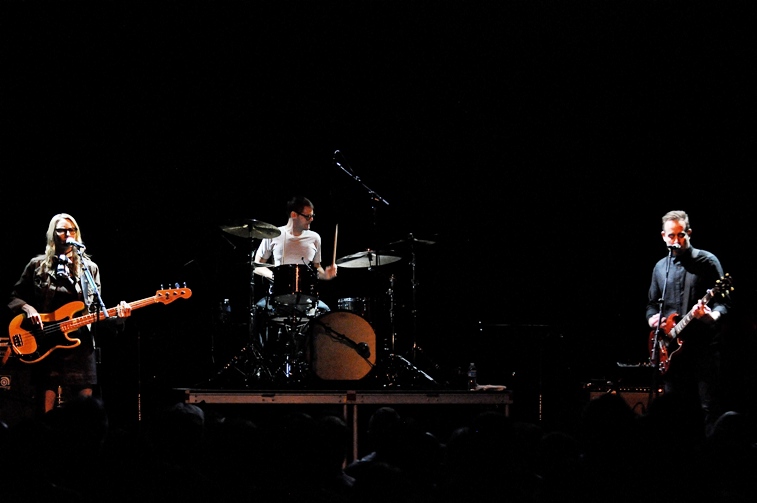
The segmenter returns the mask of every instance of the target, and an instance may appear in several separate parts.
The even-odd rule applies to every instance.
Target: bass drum
[[[376,362],[376,335],[370,324],[363,318],[355,313],[339,310],[335,310],[321,315],[309,322],[308,329],[310,340],[310,362],[313,373],[319,378],[325,380],[349,381],[359,380],[368,375]]]

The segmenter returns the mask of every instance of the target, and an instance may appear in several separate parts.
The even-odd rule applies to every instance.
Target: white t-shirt
[[[257,249],[255,262],[266,262],[269,258],[273,257],[273,262],[275,266],[287,264],[309,264],[312,262],[321,263],[321,238],[319,234],[310,230],[304,230],[300,236],[295,236],[291,234],[291,230],[286,226],[278,227],[281,231],[280,235],[273,238],[264,238]]]

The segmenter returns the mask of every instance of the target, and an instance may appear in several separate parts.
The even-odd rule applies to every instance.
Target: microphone
[[[308,263],[303,256],[302,258],[301,256],[301,260],[305,266],[307,268],[312,272],[310,273],[316,274],[316,277],[318,272],[310,263]]]
[[[83,250],[87,247],[81,243],[77,241],[70,237],[68,237],[65,243],[71,245],[72,245],[79,249]]]
[[[355,349],[358,354],[362,357],[368,359],[370,356],[370,348],[367,343],[363,342],[357,344]]]
[[[668,244],[668,249],[670,250],[679,249],[681,248],[680,244],[676,243],[675,244],[669,245]]]

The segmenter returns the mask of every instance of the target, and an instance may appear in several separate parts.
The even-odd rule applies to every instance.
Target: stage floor
[[[359,446],[360,434],[364,429],[358,420],[366,414],[361,414],[360,407],[372,410],[380,406],[459,406],[478,407],[483,406],[503,411],[504,417],[508,417],[513,400],[513,391],[501,389],[484,389],[473,391],[454,391],[426,390],[418,391],[380,390],[322,390],[302,391],[280,390],[225,390],[178,388],[175,390],[183,394],[185,402],[203,407],[216,405],[225,406],[245,405],[250,406],[273,406],[312,405],[338,406],[345,421],[351,429],[352,437],[352,459],[356,459],[361,455]]]

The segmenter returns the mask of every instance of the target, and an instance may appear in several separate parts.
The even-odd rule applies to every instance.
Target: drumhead
[[[360,316],[352,312],[340,310],[334,310],[321,315],[310,321],[308,330],[310,335],[311,347],[311,366],[314,373],[318,378],[326,380],[359,380],[368,375],[376,362],[376,335],[369,322]]]

